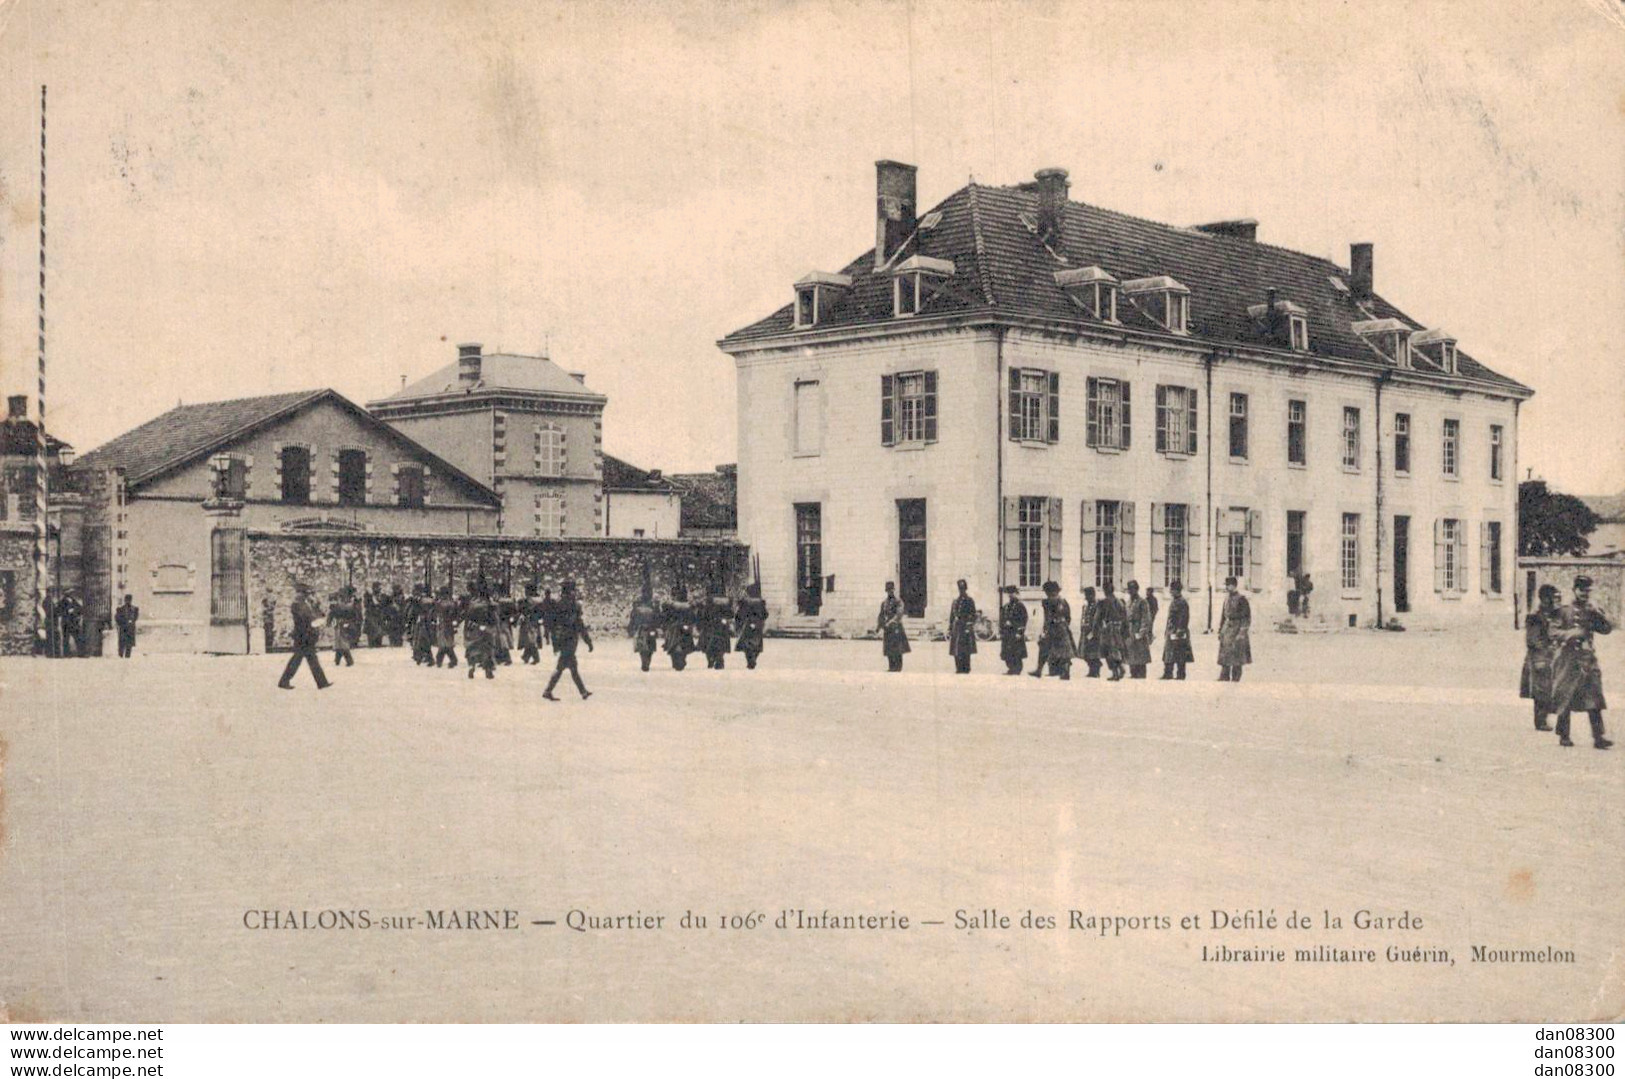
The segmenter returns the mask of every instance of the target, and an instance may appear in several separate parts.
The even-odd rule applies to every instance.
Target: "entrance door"
[[[821,551],[821,503],[795,504],[796,528],[797,610],[800,615],[816,615],[820,612],[823,581]]]
[[[1405,613],[1409,611],[1409,533],[1410,517],[1397,515],[1394,519],[1393,552],[1394,562],[1394,606],[1396,613]]]
[[[927,582],[926,499],[904,499],[898,500],[899,570],[899,596],[904,606],[905,616],[915,618],[924,617],[927,600]]]
[[[248,651],[247,605],[245,587],[245,532],[241,529],[217,529],[211,533],[211,574],[209,652],[242,653]]]

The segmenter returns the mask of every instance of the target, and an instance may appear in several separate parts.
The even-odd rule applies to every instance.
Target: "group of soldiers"
[[[1099,678],[1103,668],[1109,671],[1108,680],[1144,679],[1151,664],[1159,602],[1151,588],[1142,595],[1137,581],[1126,584],[1126,597],[1119,598],[1112,583],[1104,583],[1099,596],[1093,586],[1082,589],[1085,603],[1077,636],[1073,635],[1071,606],[1054,580],[1043,584],[1042,623],[1037,636],[1037,666],[1029,673],[1036,679],[1048,674],[1068,681],[1074,657],[1084,660],[1089,678]],[[1243,667],[1251,663],[1249,600],[1238,591],[1236,578],[1226,578],[1226,594],[1218,635],[1219,681],[1240,682]],[[1163,680],[1184,680],[1194,655],[1191,644],[1189,603],[1183,596],[1182,582],[1171,582],[1161,658]],[[1000,655],[1008,675],[1021,675],[1028,652],[1029,613],[1016,585],[1003,588],[1006,598],[999,610]],[[969,673],[977,645],[977,609],[963,578],[957,582],[958,594],[950,607],[947,640],[957,673]],[[888,582],[876,626],[891,673],[902,670],[903,656],[911,650],[903,624],[904,608],[892,582]]]
[[[1538,607],[1525,617],[1526,654],[1521,677],[1520,696],[1533,702],[1534,728],[1539,731],[1554,731],[1547,718],[1557,715],[1555,730],[1561,746],[1571,747],[1570,718],[1573,712],[1587,712],[1595,749],[1606,750],[1614,744],[1605,735],[1602,712],[1607,708],[1593,636],[1612,632],[1612,624],[1603,612],[1591,605],[1592,579],[1579,575],[1574,582],[1572,603],[1560,605],[1561,593],[1550,583],[1538,588]]]
[[[705,654],[708,669],[725,670],[726,656],[733,650],[745,656],[747,669],[755,669],[763,649],[768,610],[756,583],[746,588],[746,596],[735,603],[714,588],[710,594],[691,603],[683,586],[676,586],[669,601],[657,604],[647,584],[631,612],[627,628],[644,672],[650,671],[654,651],[665,651],[674,670],[685,670],[689,654],[697,652]]]

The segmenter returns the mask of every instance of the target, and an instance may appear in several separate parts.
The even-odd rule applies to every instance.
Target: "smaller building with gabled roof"
[[[387,534],[494,535],[502,502],[487,484],[329,388],[178,406],[86,454],[74,468],[81,473],[112,474],[110,575],[113,595],[131,594],[140,610],[143,650],[242,652],[248,650],[250,623],[244,589],[243,539],[249,530],[313,530]]]

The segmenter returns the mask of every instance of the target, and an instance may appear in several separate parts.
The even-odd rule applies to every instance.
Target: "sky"
[[[83,452],[177,404],[325,386],[365,403],[454,359],[457,342],[549,355],[607,397],[605,450],[643,467],[699,471],[735,459],[734,368],[715,340],[787,303],[797,276],[843,265],[872,245],[875,159],[918,164],[922,209],[966,183],[1017,184],[1047,165],[1068,168],[1076,200],[1175,224],[1254,216],[1261,240],[1347,263],[1350,242],[1374,243],[1377,290],[1426,325],[1443,325],[1468,353],[1538,391],[1522,412],[1520,465],[1576,494],[1625,491],[1625,16],[1606,0],[1399,3],[1071,0],[1065,2],[493,3],[403,0],[0,0],[0,387],[31,393],[36,360],[39,85],[49,84],[48,423]]]

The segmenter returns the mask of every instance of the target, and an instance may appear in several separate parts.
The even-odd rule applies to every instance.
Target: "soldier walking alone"
[[[286,665],[278,683],[279,689],[294,689],[291,681],[302,663],[307,663],[319,690],[330,685],[321,667],[317,653],[322,623],[321,611],[311,598],[309,585],[298,581],[295,585],[296,596],[291,606],[293,653]]]
[[[560,597],[554,607],[554,617],[551,633],[553,645],[557,653],[556,667],[543,695],[546,700],[557,701],[553,691],[564,671],[568,670],[583,700],[591,696],[580,675],[576,656],[578,640],[586,645],[589,652],[593,650],[593,643],[583,617],[573,581],[566,581],[562,587]]]
[[[877,621],[877,630],[882,634],[883,650],[888,662],[888,673],[900,672],[903,668],[903,656],[911,650],[902,622],[904,609],[902,604],[895,595],[895,582],[888,581],[885,585],[885,597],[881,604]]]
[[[1013,584],[1001,589],[1008,597],[1000,609],[1000,626],[1001,658],[1007,667],[1006,674],[1012,676],[1021,674],[1028,651],[1026,641],[1026,632],[1029,616],[1025,605],[1019,598],[1019,588]]]
[[[1220,681],[1239,682],[1242,678],[1242,667],[1253,662],[1250,647],[1250,603],[1237,589],[1237,579],[1232,576],[1225,579],[1227,595],[1223,606],[1219,631],[1219,648],[1218,659],[1221,669]]]
[[[974,601],[968,594],[967,580],[961,579],[957,581],[958,595],[951,604],[947,633],[949,650],[954,659],[956,673],[964,674],[971,672],[971,657],[977,650],[975,627],[977,613]]]
[[[1602,713],[1606,708],[1600,669],[1594,650],[1593,635],[1610,633],[1613,627],[1605,615],[1588,603],[1593,581],[1588,577],[1580,576],[1575,579],[1573,601],[1559,611],[1556,629],[1557,650],[1553,664],[1553,705],[1558,714],[1556,729],[1561,747],[1573,746],[1570,737],[1570,713],[1583,710],[1588,714],[1595,749],[1606,750],[1614,744],[1605,737]]]

